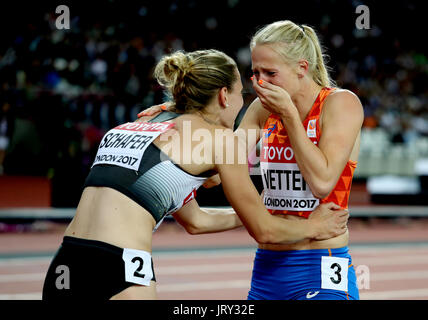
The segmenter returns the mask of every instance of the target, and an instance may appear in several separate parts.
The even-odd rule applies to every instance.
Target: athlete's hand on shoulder
[[[340,206],[339,206],[332,202],[319,205],[312,213],[307,220],[311,220],[315,229],[314,238],[316,240],[326,240],[331,238],[336,237],[346,232],[347,228],[347,224],[349,216],[349,212],[346,210],[341,210]]]
[[[150,116],[154,115],[163,111],[168,111],[172,104],[172,102],[166,102],[166,103],[155,105],[148,108],[142,111],[138,114],[138,118],[140,118],[146,116]]]
[[[206,188],[211,188],[216,186],[220,184],[221,182],[220,175],[218,174],[216,174],[212,176],[205,180],[204,184],[202,186]]]
[[[253,87],[257,94],[264,108],[270,112],[278,115],[287,117],[291,116],[293,112],[296,113],[297,109],[294,104],[288,92],[282,88],[266,81],[262,80],[257,81],[256,77],[252,77]]]

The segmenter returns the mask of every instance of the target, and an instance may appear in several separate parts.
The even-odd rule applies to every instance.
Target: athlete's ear
[[[219,91],[218,96],[218,101],[220,106],[225,108],[226,107],[228,103],[227,99],[227,95],[228,91],[226,87],[222,87]]]
[[[298,62],[297,67],[297,73],[299,78],[301,78],[305,76],[309,70],[309,66],[308,61],[304,59],[300,59]]]

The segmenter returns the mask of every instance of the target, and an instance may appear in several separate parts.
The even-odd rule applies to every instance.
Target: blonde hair
[[[212,50],[200,50],[188,53],[179,51],[163,57],[156,66],[154,74],[159,84],[166,88],[171,99],[173,100],[175,111],[182,112],[189,112],[199,110],[203,110],[215,95],[221,87],[226,87],[230,91],[237,78],[237,66],[234,60],[221,51],[210,49]]]
[[[251,50],[257,45],[269,45],[286,60],[287,63],[292,62],[298,62],[299,59],[307,59],[309,66],[309,70],[314,81],[319,85],[323,87],[331,87],[336,85],[329,75],[329,69],[326,65],[325,60],[326,56],[323,52],[319,39],[314,29],[306,25],[298,25],[288,20],[274,22],[257,31],[251,40],[250,46]]]

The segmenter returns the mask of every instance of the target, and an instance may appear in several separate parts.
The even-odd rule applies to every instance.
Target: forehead
[[[251,53],[252,59],[252,69],[263,68],[261,69],[270,68],[276,68],[284,66],[285,64],[284,58],[278,53],[269,45],[256,45],[253,49]]]

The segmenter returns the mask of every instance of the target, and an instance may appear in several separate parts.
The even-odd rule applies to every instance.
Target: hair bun
[[[226,87],[231,91],[233,83],[237,80],[236,71],[236,64],[232,59],[222,52],[213,50],[201,50],[188,53],[179,51],[163,57],[156,66],[154,71],[154,75],[160,85],[166,89],[170,99],[174,100],[175,109],[185,112],[189,110],[201,110],[205,108],[217,92],[219,88]]]
[[[164,58],[163,70],[165,78],[169,80],[174,83],[183,79],[190,73],[193,65],[190,60],[190,57],[186,54],[182,52],[177,52]]]

